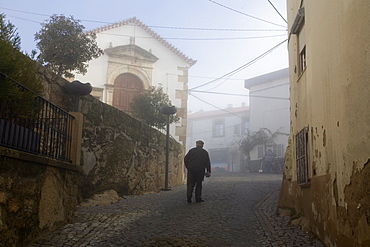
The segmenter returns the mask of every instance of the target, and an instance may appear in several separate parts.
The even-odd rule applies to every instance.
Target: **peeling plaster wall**
[[[309,219],[311,230],[315,233],[329,246],[370,246],[370,204],[369,200],[370,190],[369,178],[370,138],[370,58],[369,54],[370,42],[370,2],[366,0],[293,1],[287,0],[289,29],[300,6],[305,7],[305,18],[307,66],[302,74],[298,75],[297,35],[291,35],[289,41],[291,100],[291,127],[290,144],[287,150],[284,177],[280,202],[280,206],[294,208],[298,216],[302,216]],[[303,127],[308,127],[308,156],[310,184],[305,186],[297,186],[295,152],[295,136]]]

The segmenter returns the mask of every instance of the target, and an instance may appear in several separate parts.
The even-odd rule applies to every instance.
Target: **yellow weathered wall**
[[[290,145],[287,151],[287,158],[280,207],[294,207],[296,211],[309,219],[313,230],[328,246],[370,246],[370,185],[369,181],[370,137],[370,61],[369,55],[370,39],[370,0],[333,0],[321,1],[317,0],[305,1],[287,0],[289,30],[301,4],[305,9],[305,19],[307,66],[302,75],[298,75],[297,64],[297,36],[292,34],[289,40],[290,80],[291,88],[291,128]],[[304,127],[309,127],[308,139],[309,153],[309,168],[311,185],[306,187],[297,186],[295,155],[295,135]]]

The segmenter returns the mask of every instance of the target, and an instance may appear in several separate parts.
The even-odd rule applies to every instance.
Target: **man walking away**
[[[211,165],[209,155],[207,151],[203,149],[204,142],[199,139],[196,143],[196,147],[189,150],[184,159],[185,166],[187,169],[187,202],[190,203],[192,202],[192,195],[195,186],[195,198],[197,203],[205,201],[201,199],[202,187],[202,181],[204,180],[204,176],[209,177],[211,172]],[[204,172],[207,170],[207,173]]]

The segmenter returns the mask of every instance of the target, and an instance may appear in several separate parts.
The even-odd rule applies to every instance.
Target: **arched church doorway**
[[[114,82],[113,99],[113,106],[121,110],[126,112],[130,112],[130,105],[131,101],[143,91],[143,83],[140,78],[133,74],[129,73],[125,73],[120,75],[116,78]]]

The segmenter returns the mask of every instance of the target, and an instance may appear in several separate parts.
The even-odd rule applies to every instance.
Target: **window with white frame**
[[[298,71],[299,75],[303,73],[307,65],[306,46],[306,42],[305,21],[305,8],[300,8],[296,16],[291,28],[291,33],[297,35],[298,61]]]
[[[217,120],[213,121],[213,137],[223,137],[224,135],[225,128],[224,124],[224,120]]]
[[[284,157],[284,145],[282,144],[275,144],[273,147],[273,153],[276,155],[274,156],[280,158]]]
[[[302,74],[305,69],[307,65],[306,58],[306,44],[305,31],[304,24],[303,24],[298,35],[298,42],[299,52],[298,57],[299,61],[298,62],[299,74]]]
[[[248,118],[242,118],[242,134],[244,134],[248,133],[249,127],[249,123]]]

